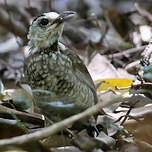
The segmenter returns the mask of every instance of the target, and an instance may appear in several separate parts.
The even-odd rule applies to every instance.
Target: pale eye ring
[[[39,24],[43,26],[47,25],[49,22],[49,20],[45,18],[44,18],[40,20]]]

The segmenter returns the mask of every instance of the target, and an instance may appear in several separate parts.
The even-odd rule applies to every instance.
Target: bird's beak
[[[62,13],[59,15],[60,16],[56,18],[53,23],[53,24],[57,23],[56,24],[64,23],[63,22],[70,19],[74,16],[75,16],[76,12],[72,11],[66,11]]]
[[[59,17],[61,20],[65,21],[73,17],[74,15],[75,17],[76,12],[72,11],[66,11],[62,13],[61,13]]]

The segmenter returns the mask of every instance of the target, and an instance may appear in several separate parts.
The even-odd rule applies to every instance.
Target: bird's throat
[[[52,44],[49,46],[49,49],[55,52],[56,50],[57,52],[59,48],[58,45],[58,40],[56,41]]]
[[[41,51],[45,52],[43,51],[51,52],[49,51],[56,52],[59,50],[59,44],[58,40],[56,41],[52,44],[47,47],[42,48],[44,47],[39,48],[35,47],[31,47],[29,51],[29,55],[33,54],[37,52],[43,52]]]

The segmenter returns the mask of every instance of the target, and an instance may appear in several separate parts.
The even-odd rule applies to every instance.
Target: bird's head
[[[60,14],[53,12],[45,13],[35,18],[32,23],[29,30],[28,36],[29,42],[29,46],[32,47],[37,48],[35,49],[45,48],[49,47],[59,40],[60,37],[62,33],[64,24],[64,21],[72,17],[75,13],[76,12],[70,11],[66,11]]]

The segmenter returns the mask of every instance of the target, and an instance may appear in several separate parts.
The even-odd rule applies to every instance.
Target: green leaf
[[[144,67],[144,73],[152,72],[152,64],[149,65]]]

